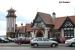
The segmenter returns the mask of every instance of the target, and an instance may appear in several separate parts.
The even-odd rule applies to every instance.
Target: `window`
[[[37,27],[42,27],[42,26],[41,22],[38,22],[37,25]]]
[[[44,38],[43,40],[45,41],[49,41],[49,40]]]
[[[42,38],[38,38],[38,41],[42,41]]]
[[[66,28],[63,29],[66,30]]]
[[[70,28],[72,30],[75,28]]]
[[[72,28],[68,28],[64,29],[64,36],[68,38],[70,38],[74,37],[74,29]]]

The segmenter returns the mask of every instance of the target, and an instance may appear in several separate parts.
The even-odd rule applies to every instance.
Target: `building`
[[[24,27],[23,24],[20,24],[22,25],[18,27],[16,24],[16,28],[14,29],[16,29],[15,33],[15,37],[31,37],[31,33],[30,32],[32,31],[31,27],[32,29],[31,24],[26,24]]]
[[[75,37],[75,16],[64,16],[66,17],[62,17],[56,18],[54,25],[55,25],[55,29],[59,30],[61,33],[60,32],[61,36],[61,37],[65,37],[66,39]]]
[[[75,37],[75,16],[70,16],[60,17],[56,18],[56,14],[53,12],[52,16],[49,14],[44,13],[40,12],[37,12],[35,19],[33,20],[32,29],[33,31],[31,33],[33,38],[34,37],[43,37],[48,38],[52,37],[56,34],[58,34],[60,35],[57,37],[61,38],[59,37],[63,38],[67,38],[66,39]]]
[[[16,23],[15,33],[15,37],[18,37],[23,36],[24,38],[25,34],[25,25],[24,27],[22,23],[21,26],[18,27]]]
[[[7,21],[7,29],[6,36],[8,37],[12,37],[13,38],[15,34],[15,30],[16,18],[17,17],[15,13],[16,10],[15,10],[12,8],[8,10],[8,13],[6,17]]]
[[[52,13],[52,17],[51,15],[46,13],[38,12],[37,13],[34,20],[33,20],[32,24],[26,24],[24,27],[22,23],[20,27],[17,27],[16,23],[16,19],[15,10],[11,8],[11,9],[8,10],[8,13],[6,17],[7,19],[7,35],[6,33],[7,37],[11,37],[14,38],[22,36],[27,37],[33,37],[31,38],[38,37],[45,37],[46,38],[55,37],[59,38],[57,37],[62,38],[66,38],[66,39],[75,37],[75,16],[68,16],[60,17],[56,18],[56,13],[54,12]]]
[[[24,25],[22,23],[20,27],[17,26],[16,21],[16,17],[17,17],[15,13],[16,10],[15,10],[12,8],[8,10],[8,13],[6,17],[7,21],[7,27],[6,31],[7,29],[6,35],[7,37],[16,38],[21,36],[26,37],[30,37],[31,36],[30,33],[32,31],[31,28],[31,24],[26,24],[26,26],[22,26]]]
[[[43,37],[48,38],[49,33],[50,35],[50,30],[53,26],[54,28],[53,21],[51,15],[45,13],[37,12],[35,19],[34,18],[32,26],[33,32],[32,33],[32,37]]]

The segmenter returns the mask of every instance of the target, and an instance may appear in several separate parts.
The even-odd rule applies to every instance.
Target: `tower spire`
[[[10,0],[10,8],[12,8],[13,4],[13,0]]]

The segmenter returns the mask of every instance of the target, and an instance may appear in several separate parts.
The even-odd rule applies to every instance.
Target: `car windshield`
[[[42,41],[42,38],[39,38],[36,40],[41,41]]]

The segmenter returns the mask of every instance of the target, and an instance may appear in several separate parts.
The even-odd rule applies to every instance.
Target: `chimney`
[[[54,12],[52,13],[53,23],[55,21],[56,17],[56,13]]]

